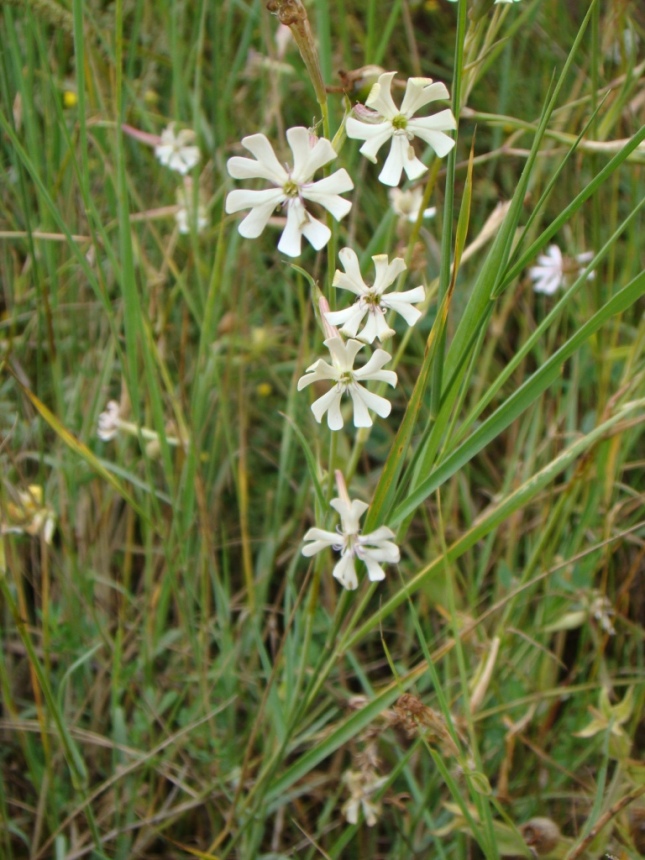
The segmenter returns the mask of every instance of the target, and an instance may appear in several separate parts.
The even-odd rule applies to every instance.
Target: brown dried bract
[[[266,5],[267,10],[271,13],[277,15],[280,23],[290,27],[299,23],[307,18],[306,10],[300,0],[267,0]]]
[[[442,715],[433,709],[425,705],[416,696],[406,693],[399,698],[394,707],[392,725],[403,728],[410,737],[422,733],[430,744],[440,745],[445,754],[458,757],[459,750],[447,728],[445,720]]]

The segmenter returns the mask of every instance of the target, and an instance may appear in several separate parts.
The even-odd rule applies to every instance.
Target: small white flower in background
[[[342,554],[334,568],[333,575],[347,590],[355,590],[358,586],[355,564],[356,557],[365,563],[370,581],[381,581],[386,577],[382,567],[383,563],[397,563],[400,559],[399,547],[392,540],[396,535],[386,526],[381,526],[368,535],[361,535],[359,522],[369,505],[359,500],[350,500],[344,478],[341,472],[337,470],[335,474],[339,497],[331,500],[330,505],[340,516],[340,523],[335,533],[314,527],[308,530],[304,536],[304,541],[309,542],[302,549],[303,556],[310,557],[329,547]]]
[[[350,115],[346,122],[347,137],[365,141],[359,151],[375,163],[378,150],[390,139],[391,148],[379,177],[380,182],[390,186],[398,186],[403,170],[411,181],[419,177],[428,169],[416,156],[412,143],[415,137],[420,138],[434,150],[439,157],[445,156],[455,146],[455,141],[443,132],[456,129],[456,119],[449,108],[429,117],[414,118],[414,114],[423,106],[438,99],[449,99],[449,92],[444,84],[428,78],[409,78],[401,106],[397,107],[392,98],[391,89],[396,72],[381,74],[366,100],[366,108],[373,108],[376,114],[359,105],[355,110],[365,121]]]
[[[344,168],[316,182],[311,181],[315,172],[338,156],[326,138],[314,139],[305,127],[295,127],[287,130],[287,139],[293,155],[293,168],[285,167],[279,162],[269,141],[263,133],[244,137],[241,144],[255,156],[255,160],[243,157],[232,157],[227,164],[229,174],[236,179],[262,178],[270,182],[276,187],[263,190],[235,190],[229,193],[226,200],[226,213],[231,214],[247,209],[252,210],[240,223],[238,229],[241,235],[247,238],[256,238],[261,235],[277,206],[286,207],[286,226],[279,241],[278,250],[294,258],[301,253],[301,242],[303,234],[316,250],[323,248],[332,235],[328,227],[309,213],[305,206],[305,201],[316,203],[328,210],[336,220],[342,219],[351,209],[351,202],[338,195],[353,189],[353,182]]]
[[[315,382],[328,380],[334,383],[331,389],[312,404],[311,408],[317,423],[321,421],[326,412],[329,429],[336,431],[342,429],[344,422],[341,410],[341,398],[347,391],[352,399],[353,409],[353,422],[355,427],[368,427],[373,425],[369,410],[384,418],[390,414],[391,404],[387,399],[365,389],[360,383],[366,381],[374,381],[385,382],[394,387],[397,382],[396,372],[381,370],[390,360],[392,355],[381,349],[375,350],[367,363],[357,370],[353,368],[356,355],[366,344],[354,339],[345,341],[338,335],[327,339],[323,342],[329,350],[332,362],[331,366],[325,359],[318,359],[299,380],[297,387],[299,391]]]
[[[98,420],[97,434],[100,439],[104,441],[109,441],[115,438],[121,426],[120,406],[118,402],[112,400],[106,405],[106,410],[100,413]]]
[[[192,145],[195,139],[195,132],[189,129],[183,129],[176,134],[174,130],[175,123],[171,123],[161,134],[160,141],[155,147],[155,154],[160,163],[185,176],[200,160],[200,151],[197,146]]]
[[[577,255],[573,259],[564,257],[558,246],[554,244],[548,247],[544,255],[538,256],[537,265],[530,268],[528,272],[529,277],[533,282],[533,291],[553,295],[561,286],[565,285],[568,275],[577,276],[594,256],[594,252],[587,252]],[[591,279],[595,276],[592,271],[587,278]]]
[[[175,218],[180,234],[189,234],[193,228],[193,224],[196,232],[200,233],[208,226],[209,222],[206,212],[206,208],[203,204],[199,204],[197,208],[197,212],[193,213],[192,207],[190,210],[185,206],[181,206],[175,214]]]
[[[494,5],[506,3],[519,2],[519,0],[495,0]]]
[[[197,233],[201,233],[209,224],[208,216],[206,206],[201,199],[198,199],[196,209],[194,203],[192,185],[190,178],[186,177],[184,186],[178,187],[176,195],[178,208],[175,214],[175,218],[180,234],[188,234],[194,229]]]
[[[404,219],[411,223],[416,223],[420,212],[423,201],[423,192],[420,186],[414,188],[403,190],[396,187],[390,189],[389,195],[392,208],[399,218]],[[436,213],[436,207],[429,207],[423,211],[423,218],[425,219],[434,217]]]
[[[606,595],[594,590],[591,595],[591,601],[589,607],[590,614],[606,634],[612,636],[617,634],[613,623],[613,619],[615,615],[615,610]]]
[[[338,254],[345,273],[336,270],[332,286],[350,291],[360,298],[348,309],[325,313],[325,317],[333,326],[342,325],[341,332],[347,336],[371,343],[378,337],[382,341],[396,333],[386,324],[385,315],[387,311],[392,310],[400,314],[410,326],[414,325],[421,316],[421,312],[412,305],[424,300],[425,294],[424,287],[420,286],[408,291],[385,294],[386,290],[406,268],[403,259],[398,257],[389,262],[387,255],[377,255],[372,257],[375,268],[375,278],[373,286],[368,287],[362,279],[357,255],[351,248],[344,248]],[[362,331],[359,335],[358,330],[367,314],[368,319]]]
[[[342,777],[347,786],[350,793],[349,799],[343,804],[342,811],[348,823],[354,825],[358,823],[359,812],[362,808],[367,826],[371,827],[375,825],[381,812],[381,804],[370,799],[371,795],[385,783],[386,779],[371,772],[365,773],[358,771],[347,770]]]

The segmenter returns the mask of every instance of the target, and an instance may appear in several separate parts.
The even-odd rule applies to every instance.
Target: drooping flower
[[[366,108],[373,108],[376,113],[371,113],[360,107],[356,110],[367,121],[351,116],[346,120],[346,130],[348,137],[365,141],[359,151],[375,163],[378,150],[390,139],[391,148],[379,177],[380,182],[397,187],[404,169],[408,178],[413,180],[421,176],[428,168],[416,156],[412,143],[415,137],[420,138],[432,148],[439,157],[444,157],[454,146],[456,142],[444,132],[456,129],[456,120],[451,110],[447,109],[428,117],[414,118],[414,114],[421,108],[432,101],[450,98],[445,84],[421,77],[409,78],[401,107],[397,107],[392,98],[391,89],[396,72],[381,74],[366,100]]]
[[[200,160],[200,151],[197,146],[192,145],[195,139],[195,132],[190,129],[183,129],[176,134],[174,128],[176,123],[172,122],[161,134],[160,141],[155,147],[155,154],[160,163],[185,176]]]
[[[330,505],[340,516],[340,522],[336,532],[327,531],[316,527],[309,529],[304,536],[304,541],[309,542],[302,549],[303,556],[310,557],[329,547],[340,553],[341,557],[334,567],[333,575],[347,590],[355,590],[358,586],[355,564],[356,557],[365,563],[370,581],[382,581],[386,576],[381,564],[398,562],[400,558],[399,548],[392,540],[395,536],[391,529],[386,526],[381,526],[368,535],[361,535],[359,521],[369,506],[360,500],[350,500],[343,475],[339,470],[335,474],[339,497],[331,500]]]
[[[389,262],[387,255],[377,255],[372,257],[376,273],[374,283],[371,287],[366,285],[361,275],[358,257],[352,249],[344,248],[338,254],[345,272],[336,270],[333,282],[334,287],[348,290],[360,297],[349,309],[325,313],[326,320],[333,325],[342,325],[341,332],[347,336],[371,343],[378,337],[382,341],[395,333],[388,325],[385,318],[386,311],[392,310],[400,314],[410,326],[414,325],[421,316],[421,312],[412,305],[424,300],[425,294],[424,287],[420,286],[408,291],[385,294],[386,290],[406,268],[405,261],[398,257]],[[358,330],[366,314],[368,318],[362,332],[358,335]]]
[[[417,186],[413,188],[404,190],[395,187],[390,189],[389,194],[391,205],[395,213],[399,218],[404,219],[411,223],[416,223],[423,203],[423,192],[421,187]],[[423,219],[432,218],[436,213],[436,207],[429,207],[423,211]]]
[[[557,245],[551,244],[543,255],[538,256],[537,265],[530,268],[528,272],[529,277],[533,282],[533,291],[553,295],[559,288],[565,284],[568,275],[578,275],[584,267],[594,256],[593,252],[587,252],[577,255],[573,258],[565,258]],[[587,278],[592,278],[595,274],[591,272]]]
[[[247,209],[251,210],[238,226],[239,233],[248,239],[260,236],[277,206],[286,208],[286,226],[279,241],[278,250],[294,258],[301,253],[301,240],[303,235],[317,251],[323,248],[332,236],[329,228],[310,213],[305,206],[305,201],[316,203],[328,210],[336,220],[342,219],[351,209],[351,202],[338,195],[353,189],[353,182],[344,168],[318,181],[311,181],[315,172],[338,156],[331,144],[325,137],[314,141],[305,127],[295,127],[287,130],[287,139],[293,155],[293,169],[280,164],[268,139],[263,133],[244,137],[241,144],[255,156],[255,160],[236,156],[228,160],[228,172],[236,179],[262,178],[270,182],[276,187],[263,190],[235,190],[229,193],[226,200],[226,213],[231,214]]]
[[[349,392],[353,405],[353,422],[355,427],[368,427],[373,425],[369,410],[384,418],[390,414],[391,404],[387,399],[365,389],[360,383],[369,380],[384,382],[394,387],[397,382],[396,372],[381,369],[391,360],[391,355],[382,349],[376,349],[366,364],[355,371],[353,367],[356,354],[366,345],[355,338],[346,342],[338,335],[326,339],[324,343],[330,353],[332,365],[323,359],[319,359],[307,369],[305,375],[300,378],[297,386],[299,391],[314,382],[331,380],[334,384],[331,389],[312,403],[311,409],[317,422],[321,422],[323,416],[327,413],[327,422],[330,429],[334,431],[342,429],[344,422],[341,410],[341,400],[344,393]]]

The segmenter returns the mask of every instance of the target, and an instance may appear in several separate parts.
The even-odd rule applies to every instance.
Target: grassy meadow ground
[[[645,10],[640,0],[529,0],[493,5],[491,0],[309,0],[306,5],[329,101],[323,110],[295,43],[276,41],[278,21],[262,0],[6,0],[0,4],[0,617],[0,857],[10,860],[98,858],[371,858],[639,858],[645,851],[645,444]],[[254,240],[239,235],[240,216],[225,214],[225,196],[235,188],[267,186],[231,179],[225,166],[244,136],[263,132],[286,161],[285,130],[301,125],[335,137],[349,108],[371,91],[368,66],[446,82],[458,121],[457,145],[445,159],[416,147],[429,169],[416,183],[437,214],[411,222],[395,214],[376,167],[358,153],[360,142],[336,136],[337,161],[353,178],[352,208],[319,253],[306,243],[295,261],[278,252],[279,219]],[[404,257],[409,267],[396,289],[426,286],[421,320],[385,343],[399,374],[389,417],[356,431],[347,408],[342,432],[315,422],[309,406],[326,388],[297,390],[297,381],[324,351],[317,298],[321,291],[337,309],[347,300],[330,284],[344,246],[354,248],[369,281],[374,254]],[[348,592],[333,578],[334,552],[302,557],[303,537],[312,526],[335,530],[333,473],[344,472],[351,498],[370,503],[363,532],[385,525],[394,531],[402,559],[373,584],[358,563],[359,589]],[[171,123],[194,130],[201,157],[187,181],[157,160],[150,142]],[[565,254],[563,285],[552,295],[535,292],[529,270],[553,243]],[[110,441],[97,437],[97,421],[111,399],[120,403],[122,425]],[[587,270],[574,258],[592,252]]]

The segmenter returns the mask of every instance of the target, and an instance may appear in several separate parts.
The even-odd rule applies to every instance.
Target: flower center
[[[353,373],[350,371],[345,371],[340,373],[338,381],[340,384],[346,388],[348,386],[353,383]]]
[[[293,198],[298,196],[299,190],[299,185],[290,178],[283,186],[283,191],[287,197]]]
[[[399,114],[391,120],[393,128],[397,130],[402,130],[406,129],[408,122],[407,118],[403,115]]]
[[[363,302],[368,306],[371,311],[375,310],[380,304],[380,297],[377,293],[371,290],[362,297]]]
[[[353,533],[344,535],[343,545],[343,555],[351,554],[356,556],[358,547],[358,535]]]

